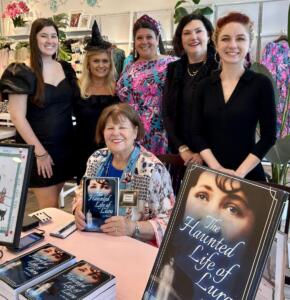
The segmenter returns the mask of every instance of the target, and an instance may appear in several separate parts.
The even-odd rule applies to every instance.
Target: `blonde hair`
[[[112,54],[112,50],[111,48],[109,49],[101,49],[91,50],[87,51],[83,62],[82,74],[80,79],[79,82],[81,94],[82,98],[84,99],[88,97],[87,93],[86,93],[91,81],[91,76],[89,68],[89,59],[94,55],[98,54],[105,53],[108,55],[110,63],[110,69],[108,74],[105,80],[105,86],[108,90],[111,96],[115,94],[115,73],[116,75]]]

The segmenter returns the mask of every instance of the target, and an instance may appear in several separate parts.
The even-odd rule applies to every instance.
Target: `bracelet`
[[[136,239],[140,238],[141,232],[140,233],[140,228],[138,223],[136,220],[135,225],[135,229],[132,236],[134,238],[138,238]]]
[[[38,158],[42,158],[48,156],[48,152],[46,151],[44,154],[40,155],[35,154],[35,157]]]
[[[182,153],[189,150],[189,147],[185,145],[183,145],[178,148],[179,153]]]

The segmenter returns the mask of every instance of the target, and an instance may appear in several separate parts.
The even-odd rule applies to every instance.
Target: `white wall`
[[[140,11],[166,9],[173,9],[176,2],[176,0],[99,0],[100,7],[90,7],[86,2],[86,0],[67,0],[64,5],[59,5],[58,9],[56,13],[69,12],[75,10],[81,10],[86,13],[95,14],[108,14],[125,12],[134,11]],[[46,0],[26,0],[30,7],[31,7],[35,10],[39,17],[47,17],[52,15],[53,13],[49,8],[50,1]],[[208,4],[231,3],[236,2],[240,3],[252,1],[250,0],[202,0],[200,4]],[[5,7],[11,0],[1,0],[3,7]],[[188,2],[192,3],[191,0]],[[256,0],[259,1],[264,1],[262,0]],[[61,2],[65,2],[64,0]]]
[[[99,19],[102,34],[108,36],[111,41],[115,42],[128,53],[131,47],[133,18],[139,16],[145,12],[157,19],[161,22],[163,29],[162,40],[171,40],[174,30],[172,19],[173,10],[177,0],[99,0],[99,7],[90,7],[85,0],[57,0],[65,4],[58,6],[57,12],[52,12],[49,7],[50,0],[26,0],[31,10],[30,18],[34,19],[38,17],[48,17],[53,14],[65,12],[67,13],[80,11],[84,14],[95,15],[103,15]],[[258,58],[261,50],[268,41],[274,39],[283,32],[286,33],[287,25],[287,13],[290,0],[202,0],[201,5],[212,5],[215,10],[215,14],[211,16],[212,21],[232,10],[244,12],[249,15],[254,22],[257,30],[258,36],[252,48],[252,57]],[[3,33],[8,35],[13,33],[13,26],[9,20],[8,26],[2,24]],[[3,8],[11,0],[0,0]],[[263,2],[263,10],[261,14],[259,2]],[[261,18],[261,22],[259,24],[259,18]],[[85,34],[76,32],[76,34]],[[187,1],[192,4],[191,0]]]

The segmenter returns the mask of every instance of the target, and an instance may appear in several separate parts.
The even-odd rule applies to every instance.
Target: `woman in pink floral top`
[[[121,101],[126,102],[138,112],[145,127],[145,136],[142,142],[144,147],[152,152],[156,155],[167,153],[168,142],[161,115],[161,109],[162,95],[166,77],[167,64],[177,59],[173,57],[158,55],[158,44],[160,41],[160,28],[159,23],[147,15],[144,15],[135,22],[133,30],[134,42],[134,48],[136,55],[134,61],[126,66],[117,84],[117,93]]]
[[[290,134],[290,113],[289,115],[290,108],[290,104],[288,107],[288,112],[285,126],[281,130],[282,118],[285,104],[286,100],[288,87],[290,83],[290,49],[287,40],[278,40],[267,44],[263,52],[262,60],[262,64],[264,64],[271,73],[277,85],[279,96],[279,100],[276,106],[277,116],[277,137],[284,137],[288,134]]]

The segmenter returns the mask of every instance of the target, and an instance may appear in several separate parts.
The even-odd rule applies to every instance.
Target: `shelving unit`
[[[264,0],[260,1],[248,0],[233,0],[230,2],[224,2],[215,4],[213,0],[211,4],[206,4],[212,7],[214,14],[209,17],[213,23],[221,16],[231,11],[239,11],[248,15],[254,22],[256,30],[256,37],[252,47],[251,53],[254,60],[259,60],[262,50],[267,43],[287,31],[287,18],[288,8],[290,0]],[[162,40],[171,42],[176,26],[173,21],[174,9],[163,9],[159,10],[144,11],[146,10],[125,12],[114,14],[99,15],[95,16],[100,28],[102,35],[108,36],[110,41],[117,45],[121,48],[125,50],[126,54],[129,54],[131,48],[133,39],[132,34],[133,25],[136,19],[145,13],[160,21],[163,29],[162,34]],[[67,31],[67,37],[78,38],[90,34],[90,29],[73,29],[69,28]],[[16,40],[23,40],[28,39],[28,35],[19,35],[15,36],[10,35],[10,37]]]

